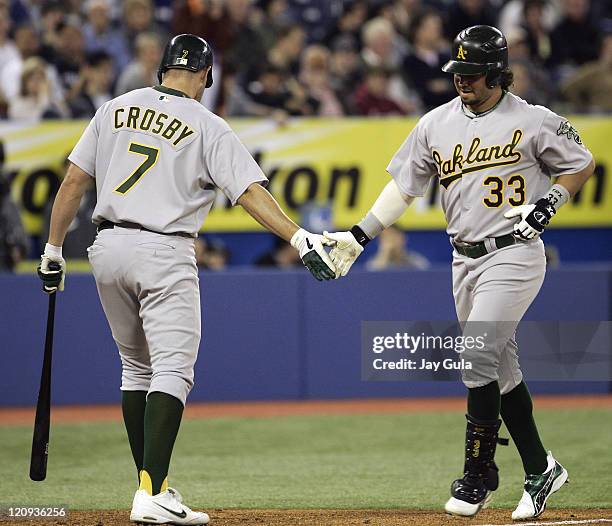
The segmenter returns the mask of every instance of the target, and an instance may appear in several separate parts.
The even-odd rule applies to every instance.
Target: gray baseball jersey
[[[109,101],[98,110],[69,157],[70,161],[96,179],[97,205],[93,214],[93,221],[97,224],[104,221],[137,223],[151,230],[163,233],[184,232],[194,234],[198,232],[214,201],[216,188],[220,188],[233,204],[251,183],[266,183],[266,178],[252,157],[225,121],[208,110],[198,102],[164,86],[135,90]]]
[[[465,108],[458,97],[424,115],[392,159],[387,168],[403,193],[412,196],[423,196],[431,179],[436,173],[441,189],[441,202],[448,224],[447,233],[458,241],[473,243],[511,233],[514,222],[504,218],[504,213],[514,206],[531,203],[543,196],[550,186],[550,177],[578,173],[591,162],[592,156],[568,121],[542,106],[533,106],[511,93],[506,93],[495,107],[483,114],[475,115]]]
[[[68,159],[96,179],[98,202],[93,214],[93,222],[136,223],[151,231],[135,228],[131,225],[100,230],[88,252],[100,298],[122,360],[122,391],[165,392],[185,403],[194,381],[194,365],[198,353],[201,333],[199,283],[193,238],[168,234],[184,232],[196,235],[212,205],[217,187],[234,203],[251,183],[265,183],[266,178],[246,149],[224,121],[181,92],[158,86],[136,90],[108,102],[99,109]]]
[[[506,93],[495,107],[480,115],[473,114],[463,106],[459,97],[425,115],[410,134],[391,161],[387,169],[404,194],[414,196],[423,196],[433,176],[437,175],[441,193],[441,201],[448,224],[447,232],[456,242],[474,243],[512,233],[515,220],[504,219],[504,213],[512,207],[532,203],[545,195],[551,184],[549,177],[576,173],[587,167],[593,157],[583,145],[577,133],[566,120],[544,107],[531,105],[511,93]],[[470,258],[453,252],[453,292],[458,320],[463,323],[464,335],[480,334],[484,322],[491,322],[496,337],[487,339],[485,352],[462,355],[473,367],[462,371],[463,380],[468,388],[480,387],[497,380],[502,394],[509,392],[521,382],[522,376],[518,360],[518,348],[514,334],[516,327],[538,292],[544,279],[546,265],[543,242],[539,238],[494,250],[479,258]]]

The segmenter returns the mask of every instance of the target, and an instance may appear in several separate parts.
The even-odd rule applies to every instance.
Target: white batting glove
[[[298,252],[303,263],[318,281],[334,279],[336,270],[335,267],[323,246],[326,242],[322,236],[318,234],[314,234],[300,228],[291,238],[290,243]]]
[[[541,234],[549,223],[551,218],[555,215],[556,211],[547,199],[543,198],[538,200],[535,204],[517,206],[504,214],[504,218],[511,219],[518,216],[522,220],[514,225],[514,236],[520,239],[525,240],[533,239]]]
[[[342,277],[347,275],[351,267],[363,250],[363,246],[359,244],[354,235],[349,231],[329,233],[326,230],[323,235],[327,244],[333,247],[330,253],[330,257],[336,268],[336,277]]]
[[[38,277],[43,281],[43,291],[49,294],[64,290],[65,272],[66,265],[62,253],[62,247],[58,247],[47,243],[45,247],[45,251],[41,257],[41,262],[38,268]]]

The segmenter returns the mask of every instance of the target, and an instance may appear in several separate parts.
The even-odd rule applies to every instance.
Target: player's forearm
[[[557,178],[556,183],[563,186],[569,193],[573,197],[582,187],[585,183],[592,175],[596,166],[592,160],[591,163],[584,169],[576,174],[568,175],[563,175]]]
[[[593,173],[595,167],[592,160],[591,163],[583,170],[574,174],[564,175],[558,177],[555,183],[548,191],[538,202],[543,206],[551,206],[555,210],[550,211],[551,217],[563,206],[581,189],[584,184]]]
[[[369,239],[375,238],[381,231],[395,223],[403,214],[415,198],[403,195],[396,183],[395,180],[391,180],[381,192],[373,205],[367,214],[357,225]]]
[[[81,199],[88,186],[91,184],[89,176],[73,165],[71,165],[61,185],[54,202],[52,210],[48,243],[55,246],[62,247],[67,231],[77,212],[80,205]]]
[[[289,242],[294,234],[299,230],[299,226],[288,217],[282,210],[277,202],[269,192],[259,184],[252,184],[242,195],[238,200],[239,204],[260,224],[273,233]]]

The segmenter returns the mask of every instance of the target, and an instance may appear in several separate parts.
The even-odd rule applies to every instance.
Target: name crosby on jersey
[[[153,109],[136,106],[131,106],[127,107],[119,107],[114,110],[113,131],[116,132],[126,129],[131,129],[157,135],[165,140],[176,148],[190,141],[183,142],[188,138],[195,134],[195,130],[179,119],[171,115]]]
[[[437,166],[440,183],[446,190],[451,183],[459,179],[465,174],[498,166],[516,164],[522,159],[521,153],[516,149],[523,135],[522,130],[518,129],[513,132],[511,141],[504,145],[481,146],[481,138],[475,137],[472,141],[465,156],[463,154],[463,144],[455,144],[452,159],[444,159],[437,150],[432,149],[432,157]]]

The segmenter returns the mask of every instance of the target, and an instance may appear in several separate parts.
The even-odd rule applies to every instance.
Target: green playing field
[[[440,508],[447,499],[449,484],[462,470],[464,417],[460,414],[443,412],[392,415],[312,416],[272,418],[230,418],[184,421],[171,468],[170,484],[181,490],[190,506],[210,508]],[[0,505],[37,504],[67,505],[72,509],[129,508],[135,487],[136,474],[121,423],[104,424],[57,425],[52,430],[48,476],[45,482],[32,482],[27,478],[31,432],[30,427],[0,427],[2,482]],[[539,411],[537,417],[545,444],[569,470],[571,482],[550,500],[550,507],[612,507],[612,411],[604,409]],[[522,470],[516,450],[511,442],[510,447],[499,447],[497,457],[501,472],[501,483],[493,502],[493,507],[513,507],[522,493]]]

